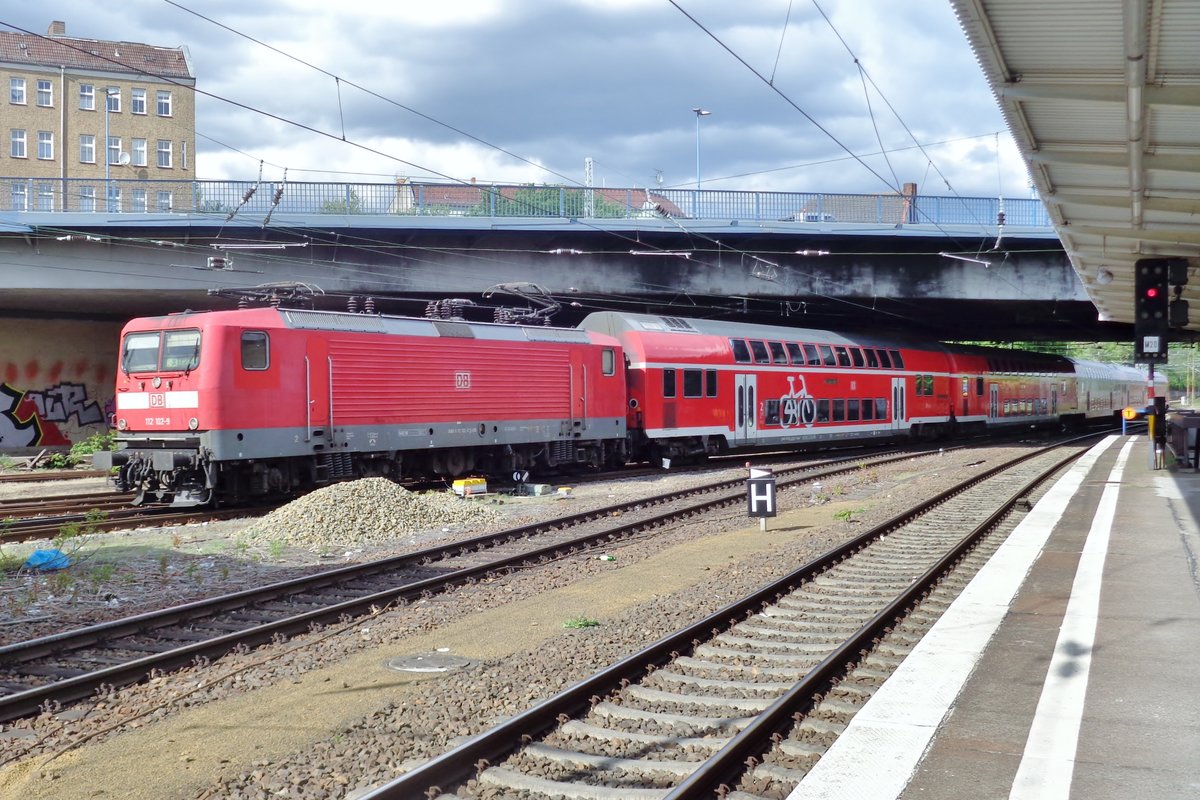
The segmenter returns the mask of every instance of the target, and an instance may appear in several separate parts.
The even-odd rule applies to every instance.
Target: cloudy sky
[[[387,0],[333,3],[323,0],[125,0],[118,6],[86,0],[44,0],[0,9],[0,24],[44,34],[52,20],[64,20],[69,36],[188,47],[197,80],[197,174],[201,179],[255,179],[261,166],[266,179],[311,180],[389,181],[399,177],[582,185],[589,156],[596,186],[695,187],[698,150],[704,189],[878,193],[915,181],[923,194],[1029,197],[1023,165],[947,0],[576,0]],[[696,106],[713,112],[698,119]]]

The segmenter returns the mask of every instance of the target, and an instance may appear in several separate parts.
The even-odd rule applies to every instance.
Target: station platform
[[[1143,436],[1113,436],[1098,444],[1051,488],[898,670],[855,717],[843,735],[789,796],[789,800],[960,800],[964,798],[1010,798],[1014,800],[1176,800],[1200,798],[1200,473],[1190,468],[1154,469],[1150,441]]]

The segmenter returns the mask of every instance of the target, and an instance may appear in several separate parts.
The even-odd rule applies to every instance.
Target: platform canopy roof
[[[950,0],[1002,110],[1073,265],[1102,320],[1133,323],[1134,265],[1141,258],[1187,257],[1190,282],[1181,295],[1192,305],[1190,331],[1200,330],[1200,140],[1200,3],[1193,0]]]

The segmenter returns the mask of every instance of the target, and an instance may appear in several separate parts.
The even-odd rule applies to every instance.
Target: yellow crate
[[[487,493],[487,483],[485,479],[481,478],[456,479],[452,485],[453,492],[460,496],[464,496]]]

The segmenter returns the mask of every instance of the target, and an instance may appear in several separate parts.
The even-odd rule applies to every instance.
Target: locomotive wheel
[[[457,477],[463,474],[467,467],[467,460],[466,453],[460,448],[454,448],[445,452],[443,461],[446,474],[451,477]]]

